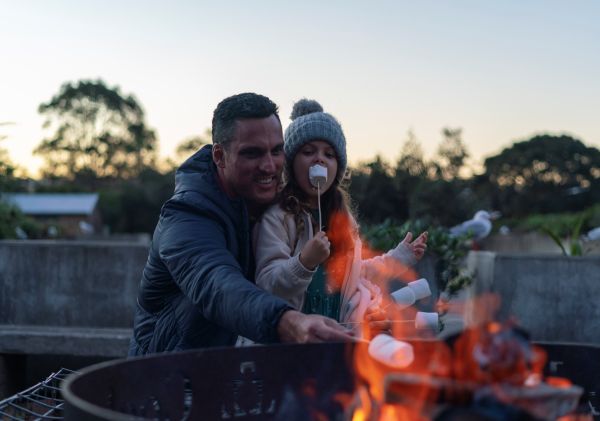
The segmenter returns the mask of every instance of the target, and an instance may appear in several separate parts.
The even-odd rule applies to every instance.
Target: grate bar
[[[45,420],[63,420],[62,414],[64,403],[59,385],[62,380],[72,373],[77,373],[72,370],[62,368],[57,372],[52,374],[43,381],[7,399],[0,401],[0,416],[2,421]]]

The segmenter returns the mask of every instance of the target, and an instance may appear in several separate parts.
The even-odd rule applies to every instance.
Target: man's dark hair
[[[213,114],[212,125],[212,134],[213,144],[220,144],[224,147],[228,147],[233,135],[235,127],[235,121],[239,119],[252,118],[266,118],[274,114],[279,121],[277,105],[265,96],[254,93],[243,93],[224,98],[217,106]]]

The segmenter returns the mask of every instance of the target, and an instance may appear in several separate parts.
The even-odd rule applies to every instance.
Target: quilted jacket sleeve
[[[228,248],[228,241],[224,228],[213,216],[200,214],[185,207],[172,204],[163,208],[164,227],[161,236],[159,254],[179,288],[192,302],[205,318],[231,331],[242,335],[258,342],[265,343],[278,341],[276,330],[280,317],[290,306],[283,300],[257,287],[244,276],[236,258]]]

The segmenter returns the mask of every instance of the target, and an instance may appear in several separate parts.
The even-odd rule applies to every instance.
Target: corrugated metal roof
[[[98,193],[70,193],[66,194],[60,193],[4,193],[0,195],[1,200],[16,205],[25,215],[88,215],[92,214],[96,206],[98,199]]]

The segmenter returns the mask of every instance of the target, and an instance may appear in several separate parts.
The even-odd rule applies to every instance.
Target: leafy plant
[[[560,248],[564,256],[583,256],[583,248],[581,242],[581,232],[582,228],[591,215],[591,212],[584,212],[577,215],[575,219],[573,220],[569,237],[569,243],[568,250],[564,247],[559,233],[546,225],[542,226],[540,230],[549,236]]]
[[[24,233],[29,238],[36,238],[40,236],[41,228],[36,222],[22,214],[19,209],[7,203],[0,201],[0,239],[14,239],[18,238],[17,232]]]

